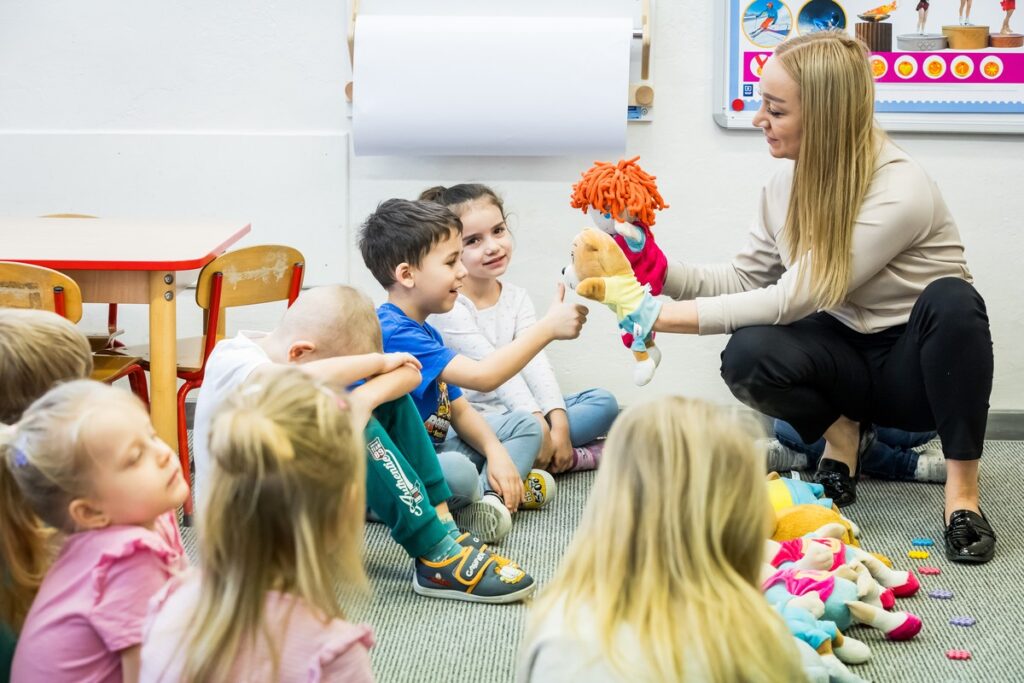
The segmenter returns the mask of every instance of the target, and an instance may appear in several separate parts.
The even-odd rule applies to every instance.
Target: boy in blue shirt
[[[425,321],[428,315],[451,311],[466,271],[461,261],[461,221],[448,208],[429,202],[394,199],[382,202],[363,224],[358,242],[365,264],[388,293],[388,302],[378,308],[385,352],[410,352],[421,364],[421,383],[411,394],[436,448],[452,494],[449,504],[453,510],[476,500],[488,501],[508,511],[507,525],[511,526],[511,513],[521,507],[539,507],[551,499],[553,480],[548,473],[531,468],[541,445],[542,433],[534,416],[522,410],[503,415],[481,416],[463,396],[460,387],[490,392],[518,373],[552,340],[576,338],[586,318],[586,307],[556,301],[546,315],[511,343],[479,361],[460,355],[444,345],[441,335]]]

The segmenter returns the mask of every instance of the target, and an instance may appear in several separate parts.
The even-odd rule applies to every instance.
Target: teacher
[[[808,444],[824,436],[827,445],[815,477],[840,507],[854,502],[861,458],[874,441],[872,424],[917,431],[937,429],[947,463],[945,491],[945,551],[951,561],[984,564],[994,556],[995,533],[979,506],[978,468],[983,446],[993,373],[992,343],[985,305],[972,283],[958,229],[935,184],[907,154],[893,144],[874,121],[874,83],[864,44],[832,31],[799,36],[783,43],[764,66],[760,84],[762,103],[752,122],[764,132],[772,157],[791,160],[762,190],[748,244],[729,264],[705,266],[674,264],[669,267],[663,292],[678,301],[665,303],[654,330],[680,333],[733,334],[722,354],[721,375],[738,400],[767,415],[789,421]]]

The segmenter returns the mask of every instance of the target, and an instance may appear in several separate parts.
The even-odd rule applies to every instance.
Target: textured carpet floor
[[[1024,512],[1019,493],[1024,477],[1024,442],[988,441],[981,471],[984,507],[999,536],[997,557],[982,567],[965,567],[946,562],[941,549],[943,489],[937,485],[865,481],[858,488],[859,501],[847,513],[861,528],[864,548],[889,555],[900,569],[928,564],[942,569],[940,576],[919,576],[923,588],[917,596],[899,601],[898,606],[922,617],[925,628],[912,642],[890,643],[871,629],[853,628],[849,634],[870,644],[874,656],[868,663],[851,668],[860,676],[878,682],[999,682],[1024,680],[1024,660],[1017,621],[1024,611],[1024,538],[1018,530],[1024,528]],[[361,600],[342,596],[353,619],[373,624],[379,642],[373,651],[373,665],[378,681],[513,681],[526,608],[522,606],[487,606],[418,598],[410,588],[411,563],[379,523],[366,528],[366,564],[373,592]],[[592,484],[594,472],[560,476],[558,495],[550,509],[521,513],[501,550],[527,568],[542,584],[550,579],[573,533]],[[928,561],[907,559],[913,537],[931,537],[937,542]],[[951,648],[970,650],[970,661],[949,661],[944,653]],[[972,628],[949,625],[953,616],[970,616],[978,621]],[[952,600],[930,599],[927,591],[946,588],[955,594]],[[186,530],[186,546],[193,546],[192,530]]]

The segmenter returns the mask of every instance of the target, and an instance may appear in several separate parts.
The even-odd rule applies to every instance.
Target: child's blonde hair
[[[368,297],[357,289],[346,285],[328,285],[305,290],[283,316],[280,327],[293,339],[304,338],[317,343],[324,351],[316,357],[328,357],[338,355],[356,355],[382,351],[382,333],[373,303]]]
[[[263,610],[267,592],[273,590],[295,594],[328,619],[344,616],[334,592],[337,579],[359,586],[366,585],[361,558],[362,517],[365,506],[365,466],[361,433],[353,425],[344,398],[293,366],[272,366],[251,377],[220,407],[211,424],[210,453],[214,467],[200,529],[201,585],[198,604],[186,636],[182,680],[197,682],[227,680],[243,648],[266,645],[277,668],[280,654],[275,638],[286,625],[263,623]]]
[[[70,502],[90,493],[92,480],[91,457],[88,445],[89,422],[95,411],[109,407],[112,400],[142,405],[131,393],[89,380],[77,380],[56,386],[29,406],[17,424],[0,426],[0,510],[4,513],[0,543],[12,584],[0,579],[0,590],[4,600],[1,616],[11,624],[21,624],[50,560],[46,542],[48,533],[40,529],[39,520],[62,532],[69,533],[75,530],[69,511]]]
[[[630,681],[676,681],[696,679],[725,683],[742,681],[785,682],[804,680],[796,648],[783,623],[764,599],[757,582],[768,526],[764,463],[748,433],[738,422],[702,401],[668,397],[632,407],[618,418],[609,435],[601,467],[580,524],[561,566],[530,616],[535,630],[551,612],[562,612],[568,629],[576,631],[590,622],[600,634],[600,646],[614,668]],[[625,652],[615,638],[621,629],[632,630],[642,652]]]
[[[69,320],[49,311],[23,309],[0,309],[0,387],[0,422],[11,424],[19,420],[23,411],[33,402],[59,381],[88,377],[94,367],[88,339]]]
[[[92,372],[93,362],[88,340],[71,322],[50,311],[0,308],[0,423],[13,423],[19,420],[27,407],[58,382],[86,377]],[[0,578],[0,619],[16,630],[20,628],[52,558],[53,534],[23,502],[14,482],[8,474],[5,459],[0,466],[0,566],[6,568],[6,576]]]

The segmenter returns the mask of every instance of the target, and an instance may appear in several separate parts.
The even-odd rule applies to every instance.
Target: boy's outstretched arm
[[[514,341],[496,350],[485,358],[478,361],[459,354],[446,365],[440,376],[442,380],[460,387],[485,392],[493,391],[522,370],[547,344],[557,339],[573,339],[578,337],[581,329],[586,320],[588,309],[582,305],[564,302],[565,286],[559,282],[556,297],[545,316],[530,327],[522,331]]]
[[[488,481],[492,489],[500,495],[511,513],[516,511],[524,499],[524,487],[518,471],[507,451],[489,424],[469,403],[465,397],[461,397],[451,402],[451,425],[460,439],[486,458],[488,471]]]

